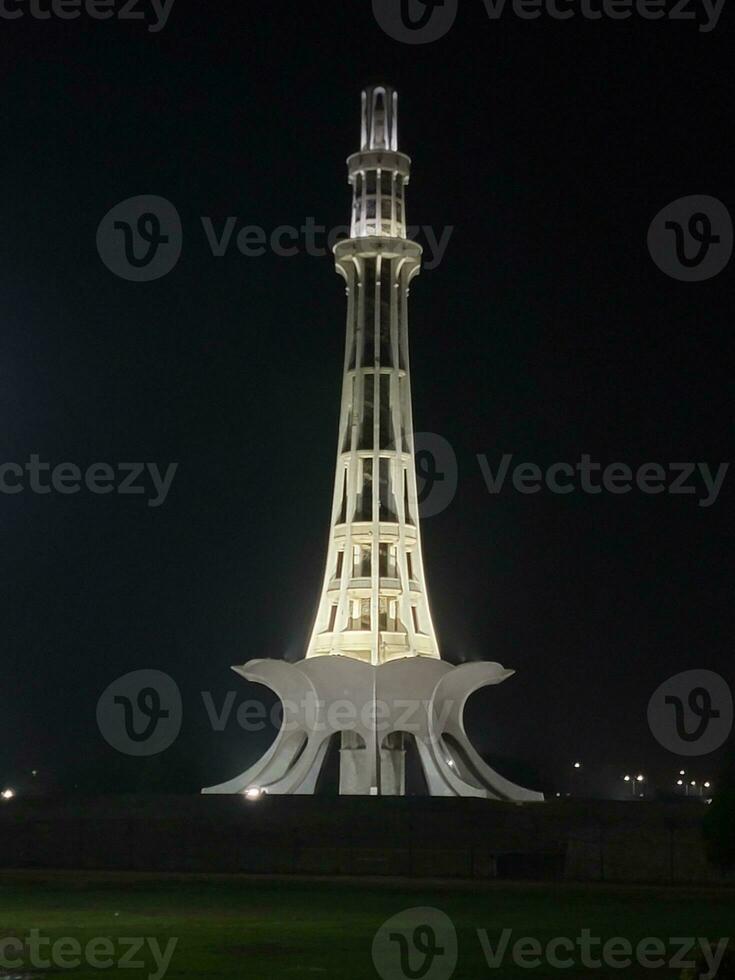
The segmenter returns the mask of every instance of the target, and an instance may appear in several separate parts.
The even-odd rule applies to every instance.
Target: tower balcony
[[[333,250],[337,268],[347,280],[347,275],[343,266],[359,256],[368,256],[373,257],[379,254],[386,258],[401,258],[411,261],[414,273],[418,272],[423,251],[422,246],[410,239],[395,237],[372,235],[361,237],[344,239],[336,243]]]
[[[416,526],[408,523],[402,525],[397,521],[380,521],[378,525],[378,534],[380,542],[398,543],[402,532],[408,546],[415,545],[417,536]],[[373,537],[374,525],[372,521],[354,521],[334,524],[333,533],[335,540],[342,541],[346,536],[349,527],[354,542],[370,543]]]
[[[354,182],[355,177],[360,173],[387,170],[404,178],[407,183],[410,176],[411,162],[411,157],[401,151],[380,150],[365,150],[351,154],[347,159],[348,171],[350,182]]]
[[[383,577],[379,578],[378,582],[379,594],[394,597],[399,596],[403,590],[400,579],[396,577]],[[372,587],[372,579],[368,577],[353,577],[348,579],[346,587],[349,592],[365,590],[369,593]],[[340,593],[342,586],[341,579],[332,578],[327,587],[328,593]],[[409,591],[418,591],[418,583],[412,580],[409,584]]]

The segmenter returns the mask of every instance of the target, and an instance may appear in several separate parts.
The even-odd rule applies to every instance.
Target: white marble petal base
[[[261,791],[271,794],[313,794],[331,737],[341,732],[340,771],[340,793],[347,795],[403,795],[405,791],[405,739],[414,737],[430,795],[474,797],[521,802],[543,801],[543,794],[511,783],[488,766],[472,747],[463,725],[463,708],[469,696],[482,686],[498,684],[514,673],[493,662],[474,662],[455,667],[434,657],[408,657],[373,666],[352,658],[332,655],[312,657],[293,664],[278,660],[257,659],[234,669],[248,680],[264,684],[275,692],[283,704],[283,723],[275,741],[259,761],[234,779],[201,792],[225,794]]]

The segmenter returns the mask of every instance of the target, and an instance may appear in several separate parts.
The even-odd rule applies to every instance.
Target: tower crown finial
[[[361,151],[382,150],[398,151],[397,116],[397,92],[390,86],[380,84],[367,86],[362,93],[362,110]]]

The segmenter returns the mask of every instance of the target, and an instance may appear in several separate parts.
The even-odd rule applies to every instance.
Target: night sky
[[[435,624],[447,660],[494,659],[518,671],[510,681],[472,697],[467,726],[479,750],[542,774],[562,772],[578,757],[590,768],[640,769],[666,784],[681,765],[650,734],[645,711],[654,688],[678,671],[703,668],[733,679],[733,472],[709,508],[699,480],[696,495],[520,494],[508,483],[498,495],[488,493],[476,456],[484,453],[494,471],[505,453],[543,467],[589,454],[598,463],[707,462],[713,470],[732,458],[732,265],[707,283],[682,283],[666,276],[651,260],[645,240],[654,215],[677,197],[711,194],[732,209],[732,9],[709,34],[692,22],[522,20],[510,13],[491,23],[482,2],[462,2],[452,31],[432,44],[406,45],[385,35],[367,3],[206,4],[177,0],[163,29],[152,33],[142,21],[0,19],[0,62],[3,74],[0,401],[3,422],[0,462],[109,463],[139,461],[179,467],[164,504],[149,508],[150,485],[143,495],[0,494],[1,588],[0,782],[21,781],[32,767],[63,786],[196,788],[234,776],[270,737],[211,731],[200,693],[258,695],[228,668],[256,657],[302,657],[322,579],[331,504],[344,341],[345,290],[330,257],[211,255],[200,217],[263,227],[345,224],[350,213],[345,158],[358,149],[361,85],[382,78],[398,87],[400,147],[414,159],[407,203],[410,224],[454,228],[444,259],[412,286],[410,328],[415,426],[449,440],[460,468],[456,495],[448,508],[423,522],[424,558]],[[166,754],[149,761],[124,760],[105,744],[94,721],[97,698],[116,677],[144,667],[169,672],[183,690],[185,717],[181,738]],[[95,244],[100,219],[119,201],[141,194],[163,195],[177,207],[185,231],[182,258],[171,273],[152,283],[125,282],[104,266]],[[689,762],[697,778],[713,777],[718,758]]]

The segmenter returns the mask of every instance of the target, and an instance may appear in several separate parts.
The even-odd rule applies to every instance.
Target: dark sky
[[[641,767],[665,782],[681,764],[654,741],[646,721],[647,700],[660,682],[682,670],[707,668],[733,680],[733,472],[710,508],[693,496],[551,494],[488,493],[476,457],[483,452],[494,470],[504,452],[543,467],[589,454],[599,463],[727,462],[732,448],[732,266],[707,283],[681,283],[663,274],[647,254],[646,233],[656,213],[676,198],[708,193],[732,207],[732,9],[709,34],[692,22],[522,20],[509,13],[491,23],[481,2],[461,2],[457,21],[445,38],[420,46],[398,43],[379,29],[368,3],[200,3],[177,0],[164,29],[154,34],[140,21],[0,19],[0,63],[3,76],[0,397],[3,424],[0,462],[76,463],[140,461],[180,465],[165,504],[151,509],[146,496],[2,494],[0,782],[33,768],[75,779],[83,767],[114,762],[94,723],[97,698],[110,681],[129,671],[152,667],[172,674],[184,693],[184,733],[168,758],[194,766],[194,784],[233,776],[255,751],[244,734],[210,731],[199,692],[254,694],[228,668],[258,656],[300,658],[305,648],[323,573],[334,467],[344,334],[344,289],[329,257],[211,255],[199,218],[263,226],[345,223],[350,209],[344,158],[358,148],[360,87],[382,76],[400,89],[400,146],[414,158],[407,213],[412,224],[455,228],[444,260],[413,283],[410,328],[416,429],[441,434],[454,447],[460,471],[452,505],[423,524],[425,561],[435,621],[445,657],[493,659],[518,670],[513,680],[476,696],[468,708],[469,729],[482,751],[562,769],[576,756],[593,766]],[[141,193],[160,195],[176,204],[185,230],[182,258],[172,273],[150,284],[123,281],[105,268],[94,245],[98,223],[114,204]],[[699,776],[711,775],[715,758],[690,763]]]

